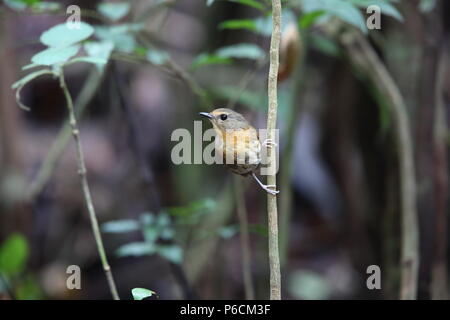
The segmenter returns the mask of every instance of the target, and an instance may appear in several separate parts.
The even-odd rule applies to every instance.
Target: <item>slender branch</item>
[[[164,64],[160,65],[153,65],[167,71],[185,83],[188,88],[199,98],[201,105],[198,107],[205,108],[210,108],[212,104],[212,100],[210,96],[206,90],[204,90],[194,77],[193,77],[185,70],[175,61],[168,55]],[[153,48],[152,47],[150,42],[148,33],[144,32],[140,32],[138,36],[141,42],[149,49]],[[148,63],[151,62],[147,60],[142,60]]]
[[[43,189],[47,184],[61,156],[69,143],[72,132],[69,120],[66,120],[59,132],[57,137],[51,147],[38,171],[37,175],[31,184],[28,191],[28,198],[33,199],[42,192]],[[81,91],[75,103],[75,116],[78,118],[82,116],[87,106],[94,96],[101,83],[104,72],[100,73],[95,69],[93,68],[85,82]]]
[[[190,74],[183,69],[172,59],[169,57],[165,65],[173,74],[184,82],[194,94],[198,96],[203,107],[210,108],[212,104],[212,100],[208,94],[198,83]]]
[[[272,17],[273,23],[270,50],[270,63],[268,81],[268,100],[269,104],[268,108],[267,129],[267,138],[275,142],[275,134],[277,115],[277,79],[279,64],[279,50],[281,35],[281,0],[272,0]],[[276,195],[268,194],[268,220],[269,242],[270,287],[270,300],[281,300],[281,280],[279,254],[278,241],[278,223],[277,200]],[[276,189],[276,174],[275,170],[276,164],[276,152],[268,147],[267,150],[269,173],[267,177],[267,185],[273,185]]]
[[[240,177],[234,175],[234,182],[235,198],[237,207],[237,211],[239,220],[240,232],[240,238],[242,257],[242,267],[245,295],[246,300],[254,300],[255,296],[254,293],[254,287],[252,278],[251,273],[251,253],[249,237],[248,222],[248,217],[243,194],[244,193],[244,189],[240,180],[239,181]]]
[[[435,227],[435,249],[432,267],[431,282],[431,295],[432,299],[449,299],[448,285],[447,262],[447,250],[448,194],[449,190],[448,171],[448,155],[446,141],[448,133],[446,112],[444,99],[443,95],[444,91],[446,70],[448,70],[447,51],[448,46],[443,44],[440,54],[436,76],[434,104],[435,104],[433,141],[434,147],[434,179],[436,215],[434,229]]]
[[[156,13],[158,13],[160,9],[169,9],[175,5],[177,1],[178,0],[167,0],[165,1],[156,1],[150,5],[141,12],[139,13],[135,19],[135,21],[140,22],[147,20],[151,17]]]
[[[79,135],[79,131],[74,109],[72,99],[65,81],[63,69],[61,69],[59,74],[60,86],[63,91],[67,104],[69,115],[69,120],[74,140],[76,144],[76,150],[79,173],[83,192],[89,214],[90,220],[102,265],[105,273],[110,290],[114,300],[119,300],[118,294],[111,270],[110,266],[109,266],[104,248],[94,207],[87,178],[87,174],[86,169],[83,151]]]
[[[406,105],[399,89],[386,68],[366,39],[359,33],[349,30],[341,35],[340,39],[350,58],[351,63],[369,80],[387,101],[393,117],[400,172],[401,232],[401,283],[400,298],[408,300],[416,299],[417,295],[419,256],[419,247],[418,238],[419,234],[416,201],[416,185],[413,154],[413,145]]]

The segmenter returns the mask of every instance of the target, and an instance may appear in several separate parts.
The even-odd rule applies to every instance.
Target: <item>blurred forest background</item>
[[[171,160],[171,132],[179,127],[192,131],[199,112],[227,106],[244,114],[256,128],[266,128],[268,57],[271,27],[271,2],[263,0],[181,0],[77,1],[3,0],[0,7],[0,295],[3,299],[111,299],[96,247],[78,173],[76,151],[68,124],[66,101],[57,79],[45,75],[19,84],[21,105],[29,107],[29,112],[20,109],[12,84],[41,68],[58,68],[63,63],[66,82],[75,106],[91,192],[106,251],[121,299],[132,299],[131,290],[136,287],[152,289],[162,299],[267,299],[269,290],[266,195],[251,179],[236,177],[219,165],[174,165]],[[278,174],[282,295],[284,299],[349,299],[448,298],[448,191],[449,40],[450,2],[442,0],[282,0],[283,20],[279,88],[280,170]],[[81,7],[81,20],[95,31],[80,41],[77,51],[60,56],[36,55],[46,48],[40,34],[67,20],[69,5]],[[82,290],[67,290],[68,265],[81,266]],[[381,7],[381,30],[367,30],[366,21],[371,15],[365,11],[371,3]],[[366,285],[368,265],[381,267],[381,290],[369,290]],[[203,129],[211,127],[205,120]]]

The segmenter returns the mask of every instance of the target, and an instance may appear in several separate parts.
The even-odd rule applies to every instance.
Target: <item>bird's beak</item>
[[[207,118],[211,119],[214,117],[209,113],[205,112],[201,112],[198,114]]]

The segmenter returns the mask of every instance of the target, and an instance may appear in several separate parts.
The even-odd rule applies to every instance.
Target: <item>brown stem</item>
[[[279,66],[279,50],[281,35],[281,0],[272,0],[272,32],[270,48],[270,63],[268,79],[268,100],[269,104],[268,108],[267,129],[267,139],[275,140],[275,135],[277,115],[277,78]],[[281,278],[278,240],[278,219],[277,200],[276,195],[268,194],[268,215],[269,249],[270,281],[270,300],[281,300]],[[275,170],[276,164],[276,154],[271,148],[267,148],[269,174],[267,177],[267,185],[273,185],[276,190],[276,174]]]
[[[68,144],[71,136],[71,127],[68,119],[60,130],[56,139],[52,145],[43,162],[39,169],[36,177],[30,185],[28,192],[28,198],[33,199],[42,192],[43,188],[47,185],[48,181],[51,177],[57,164]],[[94,96],[102,81],[103,76],[103,72],[100,72],[93,68],[85,82],[82,89],[75,102],[75,116],[78,118],[82,116],[87,106]]]
[[[413,147],[407,110],[404,100],[397,86],[386,68],[366,39],[359,33],[349,30],[341,35],[340,39],[350,58],[351,63],[371,82],[388,104],[393,118],[396,142],[398,150],[398,158],[400,170],[399,176],[400,182],[401,224],[401,283],[400,298],[408,300],[416,299],[417,295],[419,257],[419,246],[418,239],[419,235],[416,202],[416,185],[413,152]]]
[[[437,69],[435,93],[435,100],[434,127],[433,137],[434,147],[434,181],[436,209],[435,230],[435,249],[431,277],[431,295],[432,299],[449,299],[447,280],[448,278],[447,269],[447,230],[448,194],[449,190],[448,181],[448,170],[447,165],[448,161],[447,146],[447,136],[448,132],[446,120],[445,107],[443,94],[445,81],[444,82],[445,74],[448,69],[448,63],[446,55],[446,50],[441,50],[441,55]],[[445,49],[446,45],[441,48]]]
[[[80,139],[78,126],[74,111],[72,98],[68,90],[65,80],[63,70],[60,70],[59,76],[60,82],[60,86],[64,93],[67,102],[67,106],[69,114],[69,120],[74,140],[76,144],[76,149],[78,168],[85,200],[89,214],[91,225],[94,235],[102,265],[105,273],[110,290],[114,300],[120,300],[113,277],[106,255],[93,203],[88,182],[86,169],[83,151]]]

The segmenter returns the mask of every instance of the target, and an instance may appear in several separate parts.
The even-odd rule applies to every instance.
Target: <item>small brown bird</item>
[[[210,113],[204,112],[198,113],[210,120],[216,133],[216,150],[222,157],[224,162],[231,171],[242,176],[247,176],[251,175],[264,190],[269,193],[274,195],[280,192],[272,189],[275,187],[271,185],[264,185],[257,177],[255,172],[259,167],[261,163],[261,144],[256,129],[250,125],[242,115],[230,109],[224,108],[219,108]],[[267,141],[268,146],[273,145],[270,141]]]

